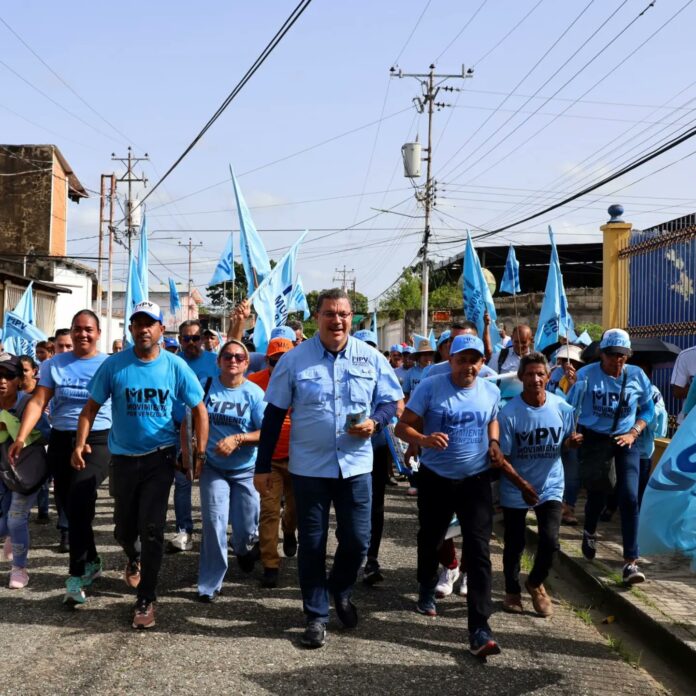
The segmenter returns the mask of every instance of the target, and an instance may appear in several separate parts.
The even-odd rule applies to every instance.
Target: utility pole
[[[340,282],[341,288],[346,292],[349,286],[349,282],[354,282],[354,280],[349,279],[348,276],[355,273],[354,269],[347,269],[344,264],[342,271],[341,269],[335,269],[335,273],[338,274],[333,277],[332,282]]]
[[[109,175],[110,181],[109,206],[109,222],[108,226],[109,234],[108,252],[107,289],[107,347],[107,352],[112,349],[112,327],[113,305],[113,292],[112,288],[113,282],[113,253],[114,231],[114,214],[116,195],[116,178],[114,174]]]
[[[193,280],[192,275],[192,256],[194,248],[203,246],[202,242],[195,244],[193,243],[191,238],[189,236],[188,244],[183,244],[178,242],[179,246],[183,246],[188,248],[188,286],[187,309],[187,319],[191,319],[191,300]]]
[[[420,83],[422,90],[422,96],[413,99],[414,104],[419,113],[423,113],[427,108],[428,118],[428,129],[426,153],[426,182],[424,188],[416,193],[416,199],[424,204],[424,230],[423,243],[421,251],[422,259],[422,291],[421,314],[421,335],[428,335],[429,272],[428,257],[428,245],[431,232],[430,227],[430,219],[431,209],[435,204],[435,182],[432,177],[432,133],[433,113],[435,109],[439,110],[452,105],[435,101],[441,88],[452,91],[452,87],[442,87],[442,83],[449,79],[457,78],[462,79],[473,77],[473,69],[467,69],[463,65],[461,74],[435,74],[435,64],[430,64],[428,74],[405,73],[393,66],[390,70],[390,76],[399,78],[408,77],[416,78]]]
[[[134,229],[133,218],[134,204],[132,196],[132,185],[134,182],[141,183],[145,186],[148,180],[142,173],[140,177],[134,175],[133,167],[136,163],[142,161],[149,161],[149,157],[146,152],[143,157],[133,157],[131,148],[129,145],[127,157],[125,158],[117,157],[113,152],[111,159],[120,162],[126,166],[126,173],[116,181],[120,182],[126,182],[128,186],[127,191],[126,212],[127,234],[129,258],[131,250],[131,241]]]

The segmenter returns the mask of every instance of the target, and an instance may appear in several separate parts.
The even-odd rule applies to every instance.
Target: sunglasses
[[[19,375],[15,374],[10,374],[6,372],[0,372],[0,379],[4,379],[8,381],[19,378]]]
[[[221,360],[231,361],[233,360],[239,363],[245,362],[247,359],[247,355],[240,353],[233,353],[225,352],[220,355]]]
[[[197,342],[201,340],[201,334],[198,334],[194,335],[182,336],[182,342],[186,343],[193,342]]]

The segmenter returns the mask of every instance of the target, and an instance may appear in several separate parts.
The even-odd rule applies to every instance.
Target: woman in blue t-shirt
[[[255,563],[254,546],[258,538],[260,498],[253,484],[253,478],[261,425],[265,406],[263,389],[245,379],[244,375],[249,363],[249,353],[241,341],[229,340],[221,348],[217,357],[219,376],[215,377],[205,398],[205,405],[209,419],[209,435],[206,453],[207,457],[200,478],[202,529],[198,585],[199,601],[213,602],[219,593],[228,567],[227,549],[228,545],[227,531],[228,521],[232,523],[232,546],[241,570],[246,573],[252,572]]]
[[[57,505],[66,511],[70,535],[69,544],[70,563],[64,602],[72,606],[86,602],[85,588],[101,575],[102,561],[96,550],[92,524],[94,519],[98,487],[108,475],[110,459],[107,443],[111,422],[110,401],[101,407],[87,442],[90,448],[85,459],[86,467],[80,470],[72,468],[70,462],[80,413],[88,398],[87,385],[98,368],[109,356],[98,351],[98,343],[101,332],[97,314],[85,308],[73,317],[70,330],[73,349],[57,355],[41,364],[39,384],[25,410],[18,436],[10,452],[11,456],[18,456],[27,436],[36,425],[47,406],[51,402],[51,432],[48,450],[49,468],[54,478],[54,487]]]
[[[645,576],[636,563],[639,555],[637,542],[639,507],[640,452],[636,442],[654,416],[651,384],[641,367],[625,364],[632,353],[630,338],[627,332],[621,329],[609,329],[604,333],[600,343],[600,362],[587,365],[578,371],[576,383],[568,395],[568,402],[575,406],[578,417],[579,430],[585,435],[580,452],[581,475],[587,489],[582,550],[584,557],[591,561],[596,555],[596,528],[610,488],[608,476],[595,476],[598,463],[613,456],[616,473],[616,486],[621,517],[624,561],[623,580],[626,585],[644,582]]]

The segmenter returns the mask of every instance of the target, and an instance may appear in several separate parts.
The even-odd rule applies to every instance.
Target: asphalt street
[[[503,653],[483,663],[467,653],[466,600],[455,595],[439,602],[437,619],[415,614],[415,565],[416,503],[402,487],[388,490],[385,536],[381,556],[386,582],[374,589],[358,585],[354,599],[360,610],[360,624],[352,631],[342,630],[332,615],[326,648],[308,652],[297,643],[304,622],[296,581],[296,559],[284,560],[280,586],[270,591],[259,588],[260,566],[251,575],[243,576],[232,557],[223,596],[212,606],[196,602],[197,543],[193,552],[166,556],[162,570],[156,629],[137,632],[130,628],[133,597],[121,578],[125,559],[112,537],[111,502],[104,486],[98,504],[98,543],[107,569],[84,605],[71,611],[61,604],[68,557],[56,552],[57,534],[52,526],[30,525],[34,540],[29,562],[30,584],[24,591],[8,590],[5,575],[0,590],[0,694],[186,694],[190,693],[279,694],[467,694],[664,694],[664,689],[639,667],[633,666],[591,625],[583,621],[567,603],[556,601],[554,617],[543,620],[530,612],[515,617],[502,613],[502,557],[499,542],[492,543],[495,613],[490,622]]]

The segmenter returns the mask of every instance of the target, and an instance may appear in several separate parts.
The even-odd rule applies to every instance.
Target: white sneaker
[[[188,551],[193,549],[192,535],[184,531],[180,531],[168,542],[168,549],[173,552]]]
[[[28,585],[29,577],[25,568],[22,568],[13,566],[11,570],[9,582],[9,589],[22,589]]]
[[[460,573],[459,568],[448,569],[441,565],[435,592],[436,598],[443,598],[452,594],[454,584],[459,577]]]
[[[454,585],[453,589],[454,593],[460,596],[466,597],[468,592],[467,581],[467,574],[460,572],[459,578]]]

